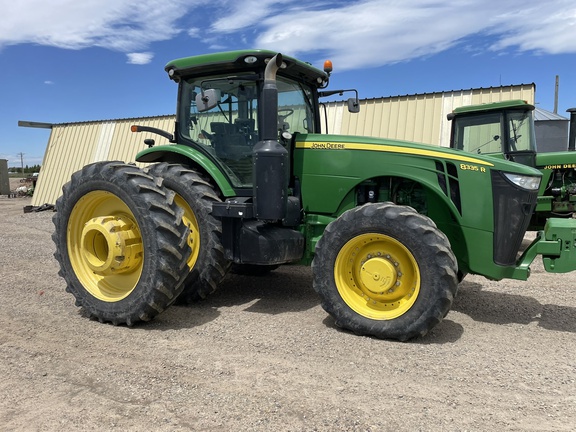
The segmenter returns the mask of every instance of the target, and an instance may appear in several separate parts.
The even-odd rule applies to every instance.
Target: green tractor
[[[516,162],[536,168],[542,173],[543,177],[538,193],[537,204],[529,226],[531,230],[542,230],[549,217],[572,218],[576,210],[576,154],[573,147],[575,130],[572,125],[569,140],[573,151],[537,153],[533,112],[534,106],[522,100],[512,100],[501,102],[466,106],[455,109],[447,118],[452,121],[451,148],[473,153],[487,155]],[[574,114],[572,114],[571,124],[574,124]]]
[[[117,161],[92,163],[73,175],[64,188],[54,216],[56,253],[67,288],[88,315],[103,322],[128,325],[151,319],[177,300],[187,302],[204,298],[214,291],[231,268],[236,272],[263,274],[285,264],[312,265],[313,286],[325,308],[337,325],[359,334],[404,341],[425,334],[448,314],[461,277],[468,272],[494,279],[528,279],[531,262],[540,254],[548,272],[567,272],[575,269],[575,222],[550,218],[545,228],[519,258],[518,253],[536,203],[542,174],[536,169],[502,159],[420,144],[365,137],[321,134],[321,98],[349,90],[326,90],[332,66],[328,62],[323,71],[296,59],[266,50],[244,50],[183,58],[167,63],[166,72],[178,85],[177,119],[173,133],[143,126],[132,126],[133,132],[151,131],[168,138],[172,144],[155,146],[152,138],[144,141],[150,147],[137,154],[136,161],[152,164],[143,169]],[[349,111],[358,112],[358,96],[348,99]]]

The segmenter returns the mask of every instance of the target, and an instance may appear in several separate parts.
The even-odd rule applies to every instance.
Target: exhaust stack
[[[278,141],[278,91],[276,81],[276,74],[282,64],[282,56],[279,52],[268,62],[264,74],[264,83],[259,103],[261,140],[253,147],[253,194],[255,215],[257,219],[265,221],[277,221],[283,219],[286,214],[287,204],[288,152]]]
[[[566,111],[570,113],[568,144],[568,150],[571,151],[575,151],[576,149],[576,108],[571,108]]]

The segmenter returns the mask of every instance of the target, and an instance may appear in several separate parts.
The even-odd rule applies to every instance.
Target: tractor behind
[[[542,173],[543,177],[539,190],[537,204],[528,229],[534,230],[542,230],[549,217],[572,218],[576,211],[576,152],[574,148],[575,135],[576,113],[572,112],[568,151],[539,153],[536,144],[533,111],[535,107],[522,100],[511,100],[503,102],[466,106],[455,109],[447,118],[452,121],[451,148],[462,150],[476,154],[481,154],[513,161],[536,168]]]

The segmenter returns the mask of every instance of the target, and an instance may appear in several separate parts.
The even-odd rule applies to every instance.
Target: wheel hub
[[[420,274],[419,267],[411,251],[395,238],[383,234],[373,233],[365,233],[354,237],[342,246],[334,264],[334,276],[338,291],[344,301],[350,308],[364,317],[380,320],[389,320],[397,318],[407,312],[415,303],[420,290]]]
[[[122,215],[116,216],[106,216],[96,217],[88,221],[84,226],[81,239],[82,251],[82,256],[89,268],[98,275],[107,275],[127,273],[139,268],[142,258],[143,245],[139,230],[135,223],[128,216]]]
[[[398,275],[394,265],[389,261],[383,258],[378,257],[369,259],[362,265],[360,275],[361,282],[368,291],[375,294],[382,294],[395,286],[397,281]]]

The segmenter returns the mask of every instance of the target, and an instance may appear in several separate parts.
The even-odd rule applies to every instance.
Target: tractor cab
[[[176,127],[173,142],[187,146],[202,154],[221,171],[237,195],[247,195],[254,187],[254,150],[258,143],[274,141],[284,148],[288,159],[293,135],[319,133],[318,89],[328,85],[329,71],[321,71],[307,63],[285,56],[274,57],[276,53],[264,50],[245,51],[235,51],[184,58],[168,63],[165,68],[170,78],[179,84],[179,92]],[[279,60],[277,65],[271,64],[273,58]]]
[[[225,75],[217,76],[183,78],[181,82],[177,129],[179,142],[186,143],[203,152],[217,163],[226,172],[234,188],[252,188],[252,155],[254,146],[261,140],[262,120],[258,112],[261,89],[261,81],[258,74],[240,74],[236,76]],[[288,77],[281,77],[277,77],[278,98],[278,115],[274,127],[279,135],[275,138],[289,137],[296,133],[315,133],[316,129],[313,112],[312,89]]]
[[[180,161],[181,156],[191,159],[214,177],[217,184],[228,196],[251,196],[262,187],[254,182],[259,175],[254,164],[258,143],[268,143],[260,154],[285,153],[286,160],[280,162],[284,174],[273,176],[286,178],[290,184],[280,185],[283,190],[291,185],[290,168],[296,135],[321,134],[320,98],[352,91],[356,96],[348,99],[348,110],[354,113],[359,111],[358,94],[356,90],[344,90],[322,91],[328,84],[332,66],[330,60],[325,63],[322,71],[309,64],[287,56],[276,56],[275,52],[263,50],[242,50],[183,58],[168,63],[165,68],[170,78],[179,85],[177,117],[174,134],[150,127],[133,126],[133,132],[147,131],[162,135],[171,142],[190,149],[150,148],[141,152],[137,157],[138,162]],[[277,190],[270,193],[279,196],[282,192]],[[272,59],[278,59],[278,65],[272,65]],[[154,141],[148,140],[147,144],[152,147]]]
[[[504,158],[511,161],[534,167],[536,163],[536,145],[533,118],[534,106],[518,100],[514,100],[497,103],[456,108],[447,118],[452,121],[452,132],[451,147],[456,149],[478,154],[485,154]]]

